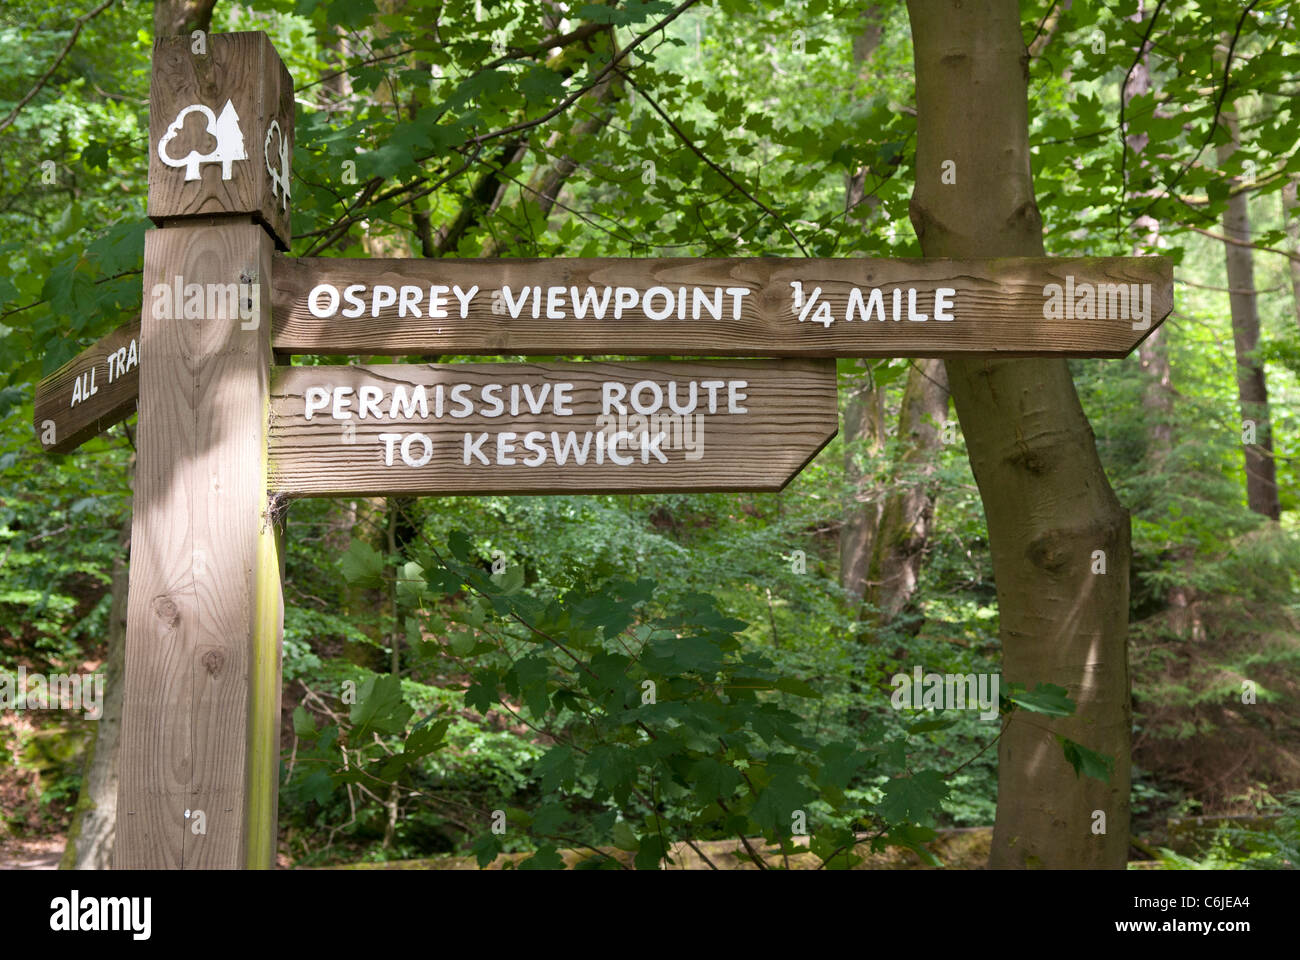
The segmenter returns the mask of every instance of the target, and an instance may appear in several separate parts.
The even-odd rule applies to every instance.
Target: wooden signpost
[[[280,354],[397,356],[424,353],[495,355],[672,355],[804,357],[908,357],[1001,356],[1126,357],[1172,310],[1172,266],[1165,258],[1033,258],[961,261],[902,259],[817,260],[767,258],[729,259],[376,260],[288,258],[276,255],[271,273],[272,346]],[[136,370],[132,364],[125,379],[75,417],[62,410],[69,422],[48,452],[65,452],[133,410]],[[37,435],[93,360],[117,349],[120,330],[51,376],[37,388]],[[188,298],[174,283],[162,295],[181,316]]]
[[[38,384],[35,397],[33,425],[43,449],[49,453],[65,453],[136,412],[138,391],[140,323],[134,322],[124,325],[88,348]]]
[[[837,422],[835,366],[832,361],[785,360],[726,363],[563,363],[282,367],[273,378],[270,435],[270,487],[294,495],[534,493],[780,490],[835,435]]]
[[[285,353],[400,355],[425,353],[476,354],[877,357],[882,356],[950,357],[959,355],[1124,357],[1172,310],[1172,265],[1164,258],[1035,258],[963,261],[904,259],[719,259],[383,260],[278,258],[273,271],[274,348]]]
[[[278,255],[290,245],[293,84],[265,34],[209,35],[205,52],[194,53],[189,37],[161,39],[154,46],[148,212],[158,228],[146,237],[142,321],[117,330],[38,385],[34,427],[44,450],[62,454],[139,408],[116,857],[117,867],[269,867],[275,849],[282,612],[282,543],[269,506],[272,496],[779,490],[835,435],[835,356],[1126,356],[1172,309],[1172,268],[1167,258],[944,260],[628,259],[580,260],[301,260]],[[733,361],[549,362],[434,365],[275,366],[293,355],[630,355],[788,358]]]

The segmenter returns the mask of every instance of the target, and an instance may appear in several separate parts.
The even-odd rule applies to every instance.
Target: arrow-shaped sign
[[[277,368],[272,372],[269,487],[282,493],[308,495],[550,493],[780,490],[837,433],[836,377],[834,361],[776,360],[731,362],[509,363],[430,365],[320,366]]]
[[[480,354],[738,356],[1035,356],[1124,357],[1172,310],[1172,265],[1166,257],[1135,258],[1013,258],[993,260],[743,259],[277,259],[273,271],[274,347],[283,352],[309,354]]]
[[[139,320],[123,325],[80,353],[38,384],[34,403],[34,429],[44,451],[48,453],[66,453],[135,412],[138,393],[140,325]]]

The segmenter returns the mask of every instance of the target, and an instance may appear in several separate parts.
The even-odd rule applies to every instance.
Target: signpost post
[[[150,216],[160,228],[146,235],[136,471],[125,662],[121,771],[115,856],[116,867],[222,868],[271,866],[274,859],[280,677],[281,599],[279,536],[267,513],[266,433],[271,362],[269,281],[273,249],[290,241],[288,213],[272,193],[271,165],[258,149],[274,123],[292,142],[292,82],[264,34],[211,35],[206,56],[191,55],[188,37],[156,41],[151,96]],[[216,140],[214,150],[198,153],[205,132]]]
[[[46,452],[64,453],[139,407],[116,864],[120,867],[269,867],[275,848],[283,566],[280,536],[268,507],[272,496],[779,490],[835,435],[835,356],[1126,356],[1172,309],[1172,267],[1166,258],[947,260],[633,259],[573,260],[303,260],[277,255],[290,244],[293,83],[264,33],[210,35],[205,53],[193,54],[187,38],[160,39],[154,47],[148,213],[158,228],[146,236],[142,322],[119,328],[38,385],[35,431]],[[651,355],[788,358],[759,360],[275,367],[275,354]]]

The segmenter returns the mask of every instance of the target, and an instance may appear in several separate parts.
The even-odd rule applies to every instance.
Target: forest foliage
[[[1011,709],[1059,715],[1074,708],[1060,687],[1003,688],[1002,717],[892,709],[890,679],[897,672],[988,673],[999,669],[998,609],[983,511],[959,431],[929,453],[924,478],[898,460],[909,438],[893,431],[879,448],[841,435],[781,493],[299,501],[287,509],[281,851],[294,864],[526,852],[522,867],[559,867],[561,849],[586,849],[591,867],[654,866],[678,843],[765,837],[764,862],[795,852],[799,832],[827,869],[855,865],[854,838],[913,849],[927,863],[936,827],[990,824],[996,799],[996,751],[986,749]],[[885,3],[871,60],[854,57],[877,5],[857,0],[574,3],[276,0],[250,7],[216,3],[213,31],[266,30],[296,81],[292,255],[333,257],[920,256],[908,215],[917,123],[906,9]],[[1299,175],[1295,4],[1279,2],[1102,3],[1023,3],[1035,185],[1049,255],[1130,256],[1142,216],[1159,225],[1154,251],[1175,260],[1175,310],[1164,326],[1174,403],[1153,409],[1141,358],[1070,363],[1110,481],[1133,518],[1130,662],[1135,716],[1133,809],[1140,830],[1178,813],[1269,813],[1300,783],[1296,709],[1300,341],[1296,235],[1287,233],[1282,190]],[[68,10],[13,0],[0,13],[0,665],[75,671],[104,659],[112,565],[130,509],[131,421],[62,458],[42,455],[30,429],[34,383],[141,309],[151,31],[143,4],[113,4],[92,19],[34,98],[7,117],[69,43]],[[1247,190],[1282,523],[1248,510],[1221,222],[1231,193]],[[839,584],[838,534],[855,509],[922,481],[933,494],[935,517],[917,592],[903,615],[883,626]],[[5,821],[15,834],[61,829],[82,777],[75,750],[93,723],[31,716],[2,728],[14,763],[3,788]],[[840,361],[841,391],[866,381],[885,392],[886,422],[895,423],[909,360]],[[1060,745],[1081,776],[1106,777],[1108,759],[1068,740]],[[1122,90],[1148,38],[1150,90],[1124,102]],[[1225,103],[1238,112],[1240,148],[1218,163]],[[1191,621],[1171,615],[1174,596],[1193,596]],[[1168,454],[1151,455],[1154,425],[1167,427]],[[1242,681],[1258,685],[1258,705],[1241,706]],[[846,205],[846,183],[857,177],[864,199]],[[52,747],[47,726],[74,734]],[[1148,138],[1140,156],[1124,138]]]

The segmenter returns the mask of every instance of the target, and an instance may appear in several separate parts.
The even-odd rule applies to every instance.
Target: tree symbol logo
[[[231,165],[234,160],[247,160],[242,132],[239,126],[239,118],[229,98],[218,116],[211,109],[201,104],[193,104],[182,109],[167,129],[158,144],[158,154],[163,163],[171,167],[186,167],[185,181],[199,180],[199,168],[202,163],[220,162],[222,166],[222,180],[231,180]],[[199,154],[197,150],[191,150],[184,158],[174,159],[168,155],[167,146],[183,128],[185,118],[192,112],[202,113],[207,119],[206,131],[216,139],[216,148],[209,154]]]
[[[272,196],[281,196],[283,209],[287,211],[290,195],[289,176],[290,172],[289,143],[276,120],[272,120],[267,132],[264,143],[264,157],[267,169],[271,177]],[[277,155],[279,166],[278,170],[272,165],[271,154],[271,142],[273,133],[277,135],[279,144]]]

